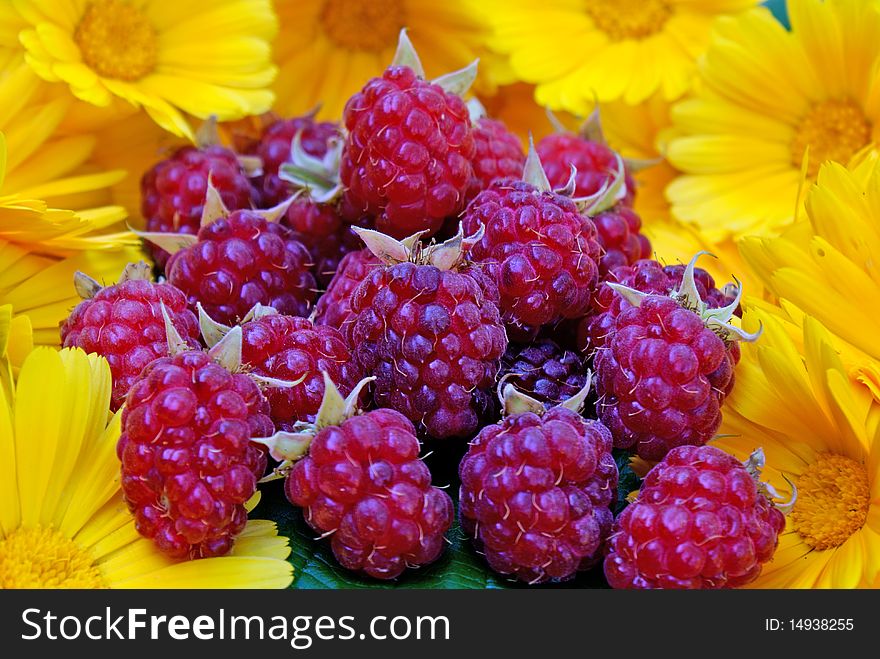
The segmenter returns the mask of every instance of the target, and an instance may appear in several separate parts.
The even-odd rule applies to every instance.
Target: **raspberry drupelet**
[[[186,297],[178,288],[166,283],[155,283],[150,280],[150,268],[145,262],[127,265],[116,284],[104,287],[83,273],[77,272],[74,278],[75,289],[84,299],[73,310],[61,327],[61,339],[63,347],[79,347],[87,352],[100,354],[108,360],[113,380],[111,410],[116,411],[123,403],[131,385],[149,363],[167,354],[166,330],[161,310],[163,303],[177,331],[190,346],[195,348],[199,346],[199,332],[197,318],[187,307]]]
[[[582,419],[579,412],[589,387],[588,383],[577,395],[560,405],[546,409],[543,403],[517,392],[511,384],[504,387],[505,416],[500,422],[484,427],[471,443],[459,469],[461,480],[459,503],[462,528],[473,538],[493,570],[529,583],[566,580],[598,563],[612,524],[612,505],[616,501],[618,470],[611,453],[612,440],[609,432],[599,421]]]
[[[237,328],[208,352],[188,348],[167,320],[169,354],[150,363],[133,384],[126,399],[117,450],[121,463],[121,485],[126,503],[134,515],[137,532],[153,541],[162,552],[174,559],[220,556],[228,552],[247,521],[246,503],[254,494],[267,465],[264,449],[249,440],[253,437],[270,437],[274,431],[266,400],[253,377],[240,373],[241,330]]]
[[[771,560],[785,525],[784,511],[790,510],[795,500],[783,505],[775,505],[770,499],[779,497],[770,485],[759,481],[760,469],[764,463],[763,451],[757,450],[745,464],[717,448],[710,446],[683,446],[671,450],[647,475],[635,501],[624,510],[615,522],[603,569],[612,588],[656,589],[714,589],[742,587],[757,578],[765,564]]]
[[[168,249],[175,250],[167,265],[168,281],[184,292],[192,309],[200,302],[211,317],[222,323],[233,323],[242,317],[257,303],[273,307],[281,313],[292,315],[307,315],[316,294],[316,282],[310,270],[310,258],[307,250],[278,220],[287,210],[290,200],[281,206],[263,211],[247,210],[230,212],[223,205],[213,187],[209,186],[201,227],[197,236],[178,237],[178,245],[167,245]],[[162,240],[161,235],[149,234],[145,238],[154,241]]]
[[[460,95],[466,92],[476,74],[475,64],[463,70],[428,82],[404,29],[393,64],[379,77],[372,79],[346,103],[343,120],[347,131],[340,170],[346,204],[356,212],[374,217],[377,230],[397,238],[403,238],[419,231],[437,232],[446,218],[460,213],[465,208],[467,192],[473,176],[474,138],[468,110]]]
[[[739,357],[738,340],[755,341],[761,332],[750,334],[728,323],[738,307],[742,291],[738,289],[736,298],[724,308],[712,309],[700,298],[694,275],[695,262],[699,254],[686,266],[680,288],[667,295],[648,294],[617,284],[607,284],[623,296],[630,306],[616,316],[613,333],[594,359],[597,376],[597,415],[613,433],[615,447],[631,449],[646,461],[660,460],[672,448],[684,445],[703,445],[714,436],[721,423],[721,404],[734,385],[734,367]]]
[[[490,399],[507,341],[497,304],[497,291],[489,278],[465,261],[467,247],[477,236],[465,240],[460,232],[449,241],[424,247],[418,240],[418,234],[400,242],[371,230],[357,230],[372,251],[387,264],[373,269],[350,297],[352,320],[345,325],[345,334],[354,359],[364,375],[376,377],[371,390],[375,405],[400,411],[423,432],[436,439],[467,437],[477,430],[480,419],[490,407]]]
[[[503,122],[485,116],[485,109],[477,99],[471,99],[467,104],[471,115],[475,147],[475,152],[472,160],[473,176],[467,195],[468,202],[496,180],[519,177],[522,173],[526,157],[518,137],[509,131]]]
[[[283,461],[276,474],[286,475],[285,492],[291,503],[302,508],[307,523],[323,537],[329,536],[333,554],[343,567],[382,580],[395,579],[408,568],[416,568],[435,561],[443,551],[445,534],[452,522],[453,504],[448,494],[431,484],[431,473],[419,457],[420,445],[411,422],[398,412],[383,408],[365,412],[358,409],[357,401],[365,379],[344,401],[330,379],[325,376],[324,397],[314,425],[294,433],[281,434],[267,444],[273,458]]]

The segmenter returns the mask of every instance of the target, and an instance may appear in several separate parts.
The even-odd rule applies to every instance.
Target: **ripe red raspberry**
[[[771,560],[785,524],[784,515],[768,498],[765,486],[740,462],[717,448],[684,446],[673,449],[647,474],[636,500],[624,510],[615,522],[604,567],[609,584],[614,588],[715,589],[741,587],[756,579],[765,563]]]
[[[641,219],[631,207],[618,203],[608,209],[591,216],[597,230],[597,239],[602,250],[599,265],[599,276],[603,279],[616,267],[631,265],[641,259],[650,259],[652,250],[650,241],[640,233]]]
[[[340,136],[339,128],[335,123],[315,121],[313,117],[309,115],[287,119],[281,119],[272,123],[265,128],[259,142],[254,149],[254,154],[260,158],[263,172],[257,183],[261,207],[268,207],[280,204],[296,191],[290,184],[279,177],[279,167],[290,160],[292,140],[299,133],[303,149],[310,155],[320,159],[326,154],[329,139]]]
[[[557,405],[572,397],[586,385],[588,379],[586,365],[579,355],[574,352],[564,349],[551,339],[543,339],[533,343],[525,344],[510,344],[503,357],[499,380],[513,385],[518,390],[524,392],[549,406]]]
[[[316,306],[315,323],[321,325],[327,325],[339,329],[345,334],[344,326],[352,320],[350,300],[352,294],[357,287],[370,273],[374,269],[383,263],[367,249],[362,249],[348,254],[343,258],[326,291],[319,299]]]
[[[147,232],[181,233],[194,235],[198,232],[206,196],[209,176],[227,208],[235,210],[251,207],[252,188],[234,153],[225,147],[215,145],[202,148],[187,146],[179,149],[170,157],[159,162],[144,174],[141,180],[141,212],[146,221]],[[155,245],[148,245],[151,254],[158,265],[164,268],[169,256],[167,252]]]
[[[580,321],[578,332],[578,347],[582,350],[592,353],[603,348],[614,327],[617,316],[631,305],[618,293],[614,292],[607,282],[620,284],[645,293],[665,295],[680,287],[686,266],[680,264],[665,266],[654,260],[642,259],[629,266],[616,267],[609,272],[594,294],[592,312]],[[726,306],[733,300],[733,296],[718,289],[712,276],[706,271],[700,268],[694,268],[694,275],[696,286],[701,300],[704,300],[709,308],[720,308]]]
[[[605,185],[610,184],[618,169],[618,155],[603,142],[566,132],[550,134],[538,142],[536,148],[552,188],[559,188],[565,186],[571,176],[571,165],[576,168],[575,188],[574,195],[578,197],[586,197],[594,195]],[[635,183],[628,171],[625,175],[626,192],[621,202],[628,206],[632,205],[635,189]]]
[[[327,373],[344,394],[348,394],[360,379],[356,364],[352,362],[350,352],[338,330],[328,326],[314,326],[309,319],[272,313],[244,323],[241,327],[243,335],[242,360],[255,374],[298,384],[291,387],[279,387],[268,389],[265,393],[270,405],[272,419],[279,430],[291,430],[297,421],[312,421],[319,408],[324,392],[323,373]]]
[[[401,239],[424,229],[433,234],[440,228],[445,218],[456,215],[464,209],[467,191],[473,175],[474,139],[468,110],[462,99],[435,82],[427,82],[414,53],[401,60],[400,55],[409,41],[403,38],[394,64],[385,70],[381,77],[371,79],[362,90],[349,99],[344,109],[344,122],[347,132],[339,174],[348,205],[357,211],[375,217],[377,230]]]
[[[526,158],[518,137],[511,133],[501,121],[482,117],[475,122],[473,129],[475,148],[475,154],[472,160],[474,175],[467,196],[468,201],[472,199],[481,191],[488,188],[490,184],[499,179],[521,177]]]
[[[281,473],[287,473],[285,492],[291,503],[302,508],[308,524],[323,536],[331,535],[332,552],[343,567],[380,579],[396,579],[407,567],[416,568],[436,560],[443,551],[445,534],[452,522],[453,506],[450,497],[443,491],[431,485],[431,473],[419,457],[420,445],[411,422],[398,412],[383,408],[361,414],[356,405],[364,380],[344,401],[330,379],[325,377],[324,399],[314,425],[279,441],[266,442],[273,457],[282,461]]]
[[[147,365],[155,359],[168,354],[165,326],[161,309],[163,303],[178,333],[193,347],[199,346],[199,330],[197,318],[187,307],[186,298],[180,290],[169,284],[159,284],[149,281],[149,266],[142,263],[127,265],[117,284],[104,287],[82,273],[75,274],[76,289],[85,299],[76,306],[60,328],[63,347],[79,347],[87,352],[100,354],[108,360],[113,380],[111,408],[114,412],[122,405],[132,384]]]
[[[305,247],[295,239],[289,229],[265,218],[267,213],[243,210],[220,216],[199,230],[197,242],[176,252],[167,263],[168,280],[185,293],[191,308],[200,302],[211,317],[222,323],[232,323],[241,318],[257,303],[273,307],[280,313],[291,315],[306,315],[316,293],[316,282],[310,270],[310,257]]]
[[[612,524],[611,504],[616,500],[618,470],[611,453],[612,440],[609,431],[597,421],[583,419],[577,412],[565,406],[557,406],[545,411],[539,401],[533,400],[534,410],[509,414],[498,423],[484,427],[471,443],[459,469],[461,484],[459,503],[462,528],[476,540],[492,569],[530,583],[565,580],[597,563]],[[505,399],[513,388],[505,390]]]
[[[563,319],[584,316],[589,309],[591,294],[598,280],[598,263],[600,252],[594,223],[580,212],[572,200],[529,182],[508,179],[494,183],[471,202],[463,216],[464,231],[468,236],[484,230],[481,240],[471,248],[470,257],[481,264],[487,273],[498,285],[501,298],[501,309],[506,323],[525,336],[534,335],[540,326],[555,323]]]
[[[360,230],[359,234],[376,254],[388,254],[387,265],[374,268],[351,296],[350,305],[355,318],[344,330],[354,358],[364,374],[375,376],[372,392],[376,406],[398,410],[433,438],[465,437],[477,430],[479,419],[488,408],[502,356],[508,344],[497,304],[497,290],[479,269],[462,264],[463,252],[461,234],[446,243],[426,248],[415,245],[411,251],[401,243],[372,231]]]
[[[309,199],[298,199],[291,204],[281,223],[292,230],[293,236],[303,244],[309,252],[312,264],[312,271],[319,285],[328,285],[345,255],[362,247],[362,242],[352,230],[350,224],[342,219],[336,206],[332,204],[317,203]]]
[[[162,552],[173,558],[218,556],[227,553],[246,523],[247,513],[244,505],[255,493],[257,479],[262,476],[266,466],[266,454],[250,438],[270,436],[274,431],[267,401],[256,384],[247,375],[231,373],[206,352],[188,350],[153,361],[130,388],[122,418],[122,430],[117,449],[121,462],[121,485],[128,507],[134,513],[137,532],[153,541]]]
[[[754,340],[758,335],[749,335],[727,323],[738,305],[738,298],[722,309],[708,310],[696,292],[691,260],[680,291],[674,291],[670,296],[642,293],[615,285],[631,305],[617,316],[613,333],[595,359],[599,417],[611,431],[617,448],[632,448],[645,460],[660,460],[674,447],[685,445],[702,445],[712,438],[721,423],[721,404],[732,389],[734,381],[734,367],[739,358],[739,348],[733,341],[740,339]]]

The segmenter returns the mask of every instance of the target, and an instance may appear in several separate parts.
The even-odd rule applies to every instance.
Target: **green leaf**
[[[619,474],[618,491],[618,500],[615,515],[618,515],[628,504],[626,498],[631,492],[640,488],[641,484],[641,480],[632,469],[629,462],[631,454],[624,450],[620,449],[614,449],[613,454],[618,467]]]
[[[332,554],[329,539],[317,540],[316,533],[304,521],[300,511],[287,502],[280,482],[273,482],[264,487],[262,500],[250,517],[272,519],[278,523],[279,533],[290,537],[292,550],[290,560],[294,567],[293,589],[337,588],[385,588],[473,589],[502,588],[509,587],[511,583],[490,571],[482,557],[475,552],[456,522],[447,535],[450,543],[439,560],[420,570],[408,571],[394,582],[386,582],[357,575],[339,566]]]

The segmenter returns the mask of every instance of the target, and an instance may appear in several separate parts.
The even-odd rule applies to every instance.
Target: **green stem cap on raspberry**
[[[206,149],[215,146],[222,146],[222,142],[218,128],[218,117],[212,114],[205,120],[197,130],[195,134],[195,145],[200,149]],[[241,168],[247,177],[251,178],[262,174],[262,161],[258,156],[236,154],[236,158]]]
[[[727,306],[715,309],[709,308],[706,302],[701,299],[697,286],[694,273],[697,259],[703,255],[712,255],[705,251],[699,251],[691,260],[685,268],[680,289],[671,291],[670,296],[681,306],[697,314],[706,326],[714,332],[727,343],[738,341],[754,342],[759,338],[763,330],[762,326],[754,333],[750,333],[730,323],[735,311],[739,307],[742,296],[742,288],[737,279],[737,288],[734,300]],[[631,304],[638,307],[649,294],[620,284],[609,282],[606,284]]]
[[[343,190],[339,173],[344,141],[338,137],[332,137],[327,140],[327,150],[323,157],[319,159],[307,153],[302,145],[302,137],[303,129],[299,129],[291,142],[291,153],[289,161],[279,168],[279,178],[292,184],[298,188],[307,191],[311,199],[318,203],[330,203],[340,196]]]
[[[226,348],[229,354],[231,364],[238,363],[233,372],[246,372],[242,363],[242,335],[241,324],[268,316],[277,314],[276,310],[272,307],[256,303],[241,320],[239,325],[231,327],[215,321],[205,310],[199,301],[197,307],[202,337],[209,349],[209,355],[213,349],[223,350],[219,346],[231,336],[234,342],[231,348]],[[284,380],[261,375],[247,371],[246,374],[263,389],[270,388],[292,388],[302,383],[308,375],[304,374],[296,380]]]
[[[757,448],[743,463],[747,471],[755,481],[758,491],[770,500],[783,498],[770,483],[761,480],[761,473],[766,464],[765,454],[762,448]],[[774,502],[774,506],[783,514],[788,515],[796,504],[798,493],[796,485],[782,473],[783,478],[788,483],[792,490],[792,494],[789,500],[783,503],[778,503]]]
[[[344,421],[362,413],[358,403],[361,392],[375,377],[364,378],[355,386],[347,397],[343,398],[335,384],[327,373],[323,370],[324,395],[314,422],[296,422],[293,431],[278,431],[270,437],[262,438],[253,438],[252,441],[268,447],[270,456],[282,463],[271,474],[259,482],[266,482],[285,477],[294,462],[304,457],[313,438],[324,428],[339,425]]]
[[[482,239],[484,231],[482,227],[473,235],[464,237],[461,222],[456,235],[441,244],[431,243],[425,247],[419,240],[427,231],[422,231],[400,240],[373,230],[356,227],[351,227],[374,255],[385,263],[391,265],[406,262],[410,262],[422,265],[432,265],[441,270],[453,270],[464,262],[471,247]]]
[[[476,78],[479,60],[477,58],[467,66],[459,70],[445,74],[431,81],[439,86],[449,93],[462,97],[469,89]],[[395,66],[407,66],[423,79],[427,79],[422,63],[411,41],[408,36],[406,28],[402,28],[399,35],[398,46],[391,64]]]
[[[503,407],[503,417],[524,413],[533,413],[541,416],[549,410],[542,402],[520,391],[510,383],[505,383],[503,377],[498,388],[498,394]],[[555,407],[562,407],[580,413],[583,408],[591,387],[592,373],[587,371],[585,384],[578,392]]]
[[[80,271],[74,272],[74,287],[78,295],[83,299],[91,299],[105,287],[93,278]],[[124,268],[117,282],[122,283],[126,281],[139,280],[152,281],[151,268],[147,263],[143,261],[128,263]]]

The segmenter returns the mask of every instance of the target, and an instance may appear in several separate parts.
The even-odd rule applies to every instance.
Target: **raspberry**
[[[319,158],[323,157],[327,151],[328,141],[340,135],[338,126],[333,123],[315,121],[313,117],[307,116],[278,120],[265,127],[259,142],[253,150],[255,155],[259,157],[262,163],[263,174],[257,182],[261,207],[270,207],[281,203],[294,193],[295,189],[279,176],[279,167],[290,160],[291,153],[291,143],[299,132],[303,149],[310,155]]]
[[[571,176],[571,166],[576,167],[575,189],[574,194],[578,197],[586,197],[594,195],[605,185],[612,181],[618,166],[618,155],[602,141],[588,139],[582,136],[566,132],[548,135],[538,142],[536,148],[551,186],[556,189],[565,186]],[[635,184],[630,174],[626,171],[625,178],[626,191],[622,203],[631,207],[634,196]]]
[[[609,583],[613,588],[716,589],[742,587],[757,578],[764,564],[771,560],[785,524],[783,513],[772,504],[761,484],[746,466],[717,448],[683,446],[671,450],[647,475],[635,501],[624,510],[615,522],[603,568]]]
[[[501,121],[483,117],[477,120],[473,129],[475,152],[472,162],[474,173],[467,196],[468,202],[497,179],[518,178],[522,175],[526,157],[518,137],[511,133]]]
[[[266,458],[264,451],[249,440],[255,436],[268,436],[273,432],[268,403],[256,384],[247,375],[231,373],[211,357],[213,353],[185,350],[151,362],[133,384],[128,394],[122,417],[122,430],[117,449],[121,462],[121,485],[128,507],[134,513],[137,532],[153,541],[162,552],[175,559],[219,556],[230,550],[235,537],[244,527],[248,514],[244,505],[255,493],[257,480],[265,472]]]
[[[652,251],[650,240],[640,234],[641,220],[633,209],[621,203],[617,204],[592,216],[597,232],[597,239],[602,250],[602,255],[599,262],[599,275],[603,280],[614,268],[630,265],[641,259],[649,259]]]
[[[263,212],[242,210],[229,213],[223,210],[218,217],[200,229],[195,243],[173,254],[167,265],[168,280],[185,293],[191,308],[200,302],[211,317],[222,323],[231,323],[242,317],[257,303],[273,307],[280,313],[291,315],[306,315],[316,293],[316,282],[309,268],[311,264],[306,248],[294,238],[291,230],[266,218],[277,213],[277,209]]]
[[[618,471],[611,453],[612,440],[609,431],[598,421],[586,420],[568,406],[558,406],[545,411],[540,401],[532,400],[529,411],[510,413],[498,423],[484,427],[471,443],[459,469],[461,484],[459,503],[462,527],[476,542],[492,569],[530,583],[565,580],[596,564],[612,524],[611,504],[616,498]],[[513,387],[505,387],[505,404],[510,412],[508,403]]]
[[[309,319],[272,313],[242,324],[243,341],[242,361],[258,375],[298,383],[292,387],[279,387],[270,389],[265,393],[271,408],[271,418],[279,430],[291,430],[297,421],[313,421],[324,394],[323,373],[327,373],[345,394],[349,393],[360,378],[344,340],[338,330],[328,326],[314,326]]]
[[[185,294],[170,284],[159,284],[149,281],[149,265],[140,263],[127,265],[117,284],[105,288],[82,273],[76,273],[75,280],[77,291],[86,298],[76,306],[60,328],[63,347],[79,347],[87,352],[100,354],[108,360],[113,380],[111,408],[114,412],[122,405],[132,384],[147,365],[155,359],[168,354],[165,328],[161,308],[164,304],[178,333],[193,347],[199,346],[199,331],[197,317],[187,308]]]
[[[738,339],[755,340],[758,335],[750,335],[726,323],[738,305],[738,298],[722,309],[709,310],[698,295],[693,273],[695,258],[686,268],[681,289],[668,296],[642,293],[611,283],[632,304],[616,316],[613,334],[595,358],[599,417],[612,431],[616,448],[633,448],[645,460],[660,460],[672,448],[684,445],[702,445],[712,438],[721,423],[721,404],[732,389],[734,381],[734,367],[739,358],[739,348],[733,341]]]
[[[616,318],[622,311],[630,306],[619,293],[614,292],[607,282],[620,284],[645,293],[667,295],[681,285],[686,266],[680,264],[665,266],[654,260],[642,259],[629,266],[619,266],[610,271],[595,293],[593,299],[593,307],[590,314],[580,321],[578,332],[578,345],[581,350],[594,352],[603,348],[608,337],[613,331]],[[729,304],[734,297],[716,288],[714,280],[710,274],[701,268],[694,268],[694,276],[697,290],[701,299],[705,301],[709,308],[720,308]]]
[[[368,381],[362,381],[344,402],[330,378],[325,377],[325,395],[314,426],[297,434],[301,444],[291,450],[291,436],[280,442],[267,442],[272,456],[283,461],[281,469],[288,473],[284,489],[290,502],[304,509],[306,522],[323,536],[332,535],[331,546],[335,557],[343,567],[380,579],[396,579],[407,567],[414,568],[435,561],[443,551],[445,534],[452,522],[453,506],[450,497],[443,491],[431,485],[431,473],[419,457],[420,445],[411,422],[398,412],[386,408],[360,413],[356,404],[360,390]]]
[[[345,197],[351,207],[374,217],[377,230],[400,239],[425,229],[432,234],[440,228],[445,218],[458,214],[464,209],[467,191],[473,175],[472,160],[475,154],[474,138],[467,107],[460,97],[447,91],[439,84],[426,81],[415,53],[402,61],[399,56],[409,41],[403,38],[395,63],[348,100],[344,110],[344,123],[347,130],[340,171]],[[399,65],[403,61],[414,66]]]
[[[315,322],[320,325],[328,325],[344,332],[344,328],[352,319],[350,300],[352,294],[359,284],[382,262],[367,249],[361,250],[347,254],[340,263],[326,291],[319,299],[316,307]]]
[[[387,255],[387,265],[374,268],[352,294],[350,304],[354,320],[346,325],[344,330],[354,358],[364,374],[375,376],[372,393],[376,406],[398,410],[433,438],[466,437],[477,429],[480,416],[489,408],[492,389],[507,342],[497,303],[497,291],[480,270],[461,264],[463,253],[461,234],[446,243],[426,248],[415,245],[411,251],[401,243],[372,231],[358,230],[374,253]]]
[[[586,385],[588,379],[586,366],[581,358],[574,352],[562,349],[551,339],[544,339],[530,344],[510,344],[504,355],[499,380],[513,385],[520,390],[548,405],[557,405],[572,397]]]
[[[234,153],[229,149],[216,145],[202,148],[187,146],[178,150],[170,157],[159,162],[144,174],[141,180],[141,212],[146,221],[146,230],[150,232],[194,234],[198,232],[206,196],[209,176],[227,208],[235,210],[251,207],[251,186]],[[155,245],[149,245],[151,254],[158,265],[164,267],[169,257],[169,253]]]
[[[533,150],[526,165],[529,181],[504,180],[495,182],[472,201],[463,216],[463,229],[469,236],[483,230],[482,238],[471,248],[470,257],[483,265],[490,278],[498,283],[505,322],[527,336],[535,334],[540,326],[585,315],[589,311],[591,293],[598,280],[598,263],[600,251],[593,222],[581,213],[571,199],[550,191]]]
[[[338,209],[333,204],[317,203],[309,199],[298,199],[293,202],[282,220],[282,224],[290,228],[294,237],[302,243],[309,252],[314,276],[319,284],[326,285],[330,282],[340,263],[347,253],[360,249],[363,243],[351,229],[349,224],[341,218]]]

